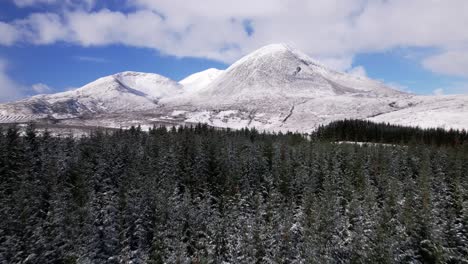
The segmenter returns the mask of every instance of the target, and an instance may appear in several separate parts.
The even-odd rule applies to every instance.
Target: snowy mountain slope
[[[192,92],[197,91],[207,86],[212,82],[224,72],[225,71],[213,68],[211,68],[206,70],[192,74],[180,81],[179,82],[184,88],[186,90]]]
[[[289,98],[278,98],[274,97],[263,100],[259,100],[243,101],[244,104],[223,104],[223,102],[219,102],[216,107],[212,105],[204,107],[197,105],[190,106],[186,105],[181,105],[164,108],[167,110],[162,116],[161,121],[171,120],[175,119],[191,123],[205,123],[217,127],[229,127],[233,128],[254,127],[261,130],[274,131],[290,131],[311,132],[320,125],[329,123],[336,120],[354,118],[363,119],[397,111],[410,107],[415,104],[412,97],[367,97],[344,95],[335,95],[333,96],[325,96],[314,98],[296,98],[294,101]]]
[[[123,72],[114,75],[103,77],[80,88],[75,90],[49,95],[40,95],[16,102],[7,104],[0,105],[0,122],[24,122],[35,119],[50,118],[61,119],[79,117],[101,113],[110,113],[147,110],[157,107],[159,100],[166,96],[172,96],[183,91],[181,85],[165,77],[155,74],[131,72]]]
[[[122,85],[141,92],[145,94],[149,97],[156,100],[166,97],[175,95],[181,93],[182,89],[181,85],[174,81],[170,79],[160,75],[151,73],[144,73],[127,71],[113,75],[114,78],[122,84]]]
[[[345,119],[367,119],[378,122],[385,122],[410,126],[417,126],[425,128],[432,128],[439,127],[447,129],[468,129],[468,96],[430,96],[366,97],[341,95],[290,101],[278,102],[274,103],[263,102],[254,108],[255,100],[243,107],[235,108],[231,106],[221,106],[217,109],[207,108],[203,111],[186,111],[184,120],[207,123],[213,126],[238,128],[247,127],[255,127],[261,130],[274,131],[288,131],[311,132],[321,125],[327,124],[333,121]],[[277,110],[272,111],[273,107]]]
[[[299,51],[282,44],[272,44],[264,47],[247,55],[223,71],[212,69],[193,74],[177,83],[165,77],[155,74],[131,72],[124,72],[101,78],[76,90],[50,95],[40,95],[16,102],[0,105],[0,122],[6,123],[38,120],[76,127],[84,126],[127,127],[140,124],[145,128],[154,124],[165,125],[191,124],[201,122],[214,126],[235,128],[250,127],[271,131],[290,131],[311,132],[319,125],[346,118],[366,119],[413,126],[455,128],[468,128],[468,96],[418,96],[402,92],[389,88],[377,81],[331,70]]]
[[[445,96],[416,96],[412,98],[413,102],[413,106],[396,111],[369,118],[369,120],[379,122],[388,122],[394,124],[409,126],[418,126],[424,128],[433,128],[438,127],[448,129],[468,129],[468,95],[447,95]]]
[[[233,104],[260,98],[311,98],[351,94],[362,94],[368,97],[391,96],[400,96],[402,93],[386,87],[378,82],[365,78],[350,75],[329,70],[300,52],[282,44],[273,44],[264,47],[244,57],[229,67],[225,72],[204,88],[198,90],[197,94],[189,99],[195,102],[199,101],[203,105],[209,104],[216,97],[222,100],[224,104]]]

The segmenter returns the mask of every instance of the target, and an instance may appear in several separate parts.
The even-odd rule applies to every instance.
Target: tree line
[[[331,122],[330,124],[320,126],[313,134],[314,137],[327,140],[344,141],[373,142],[395,144],[422,144],[438,146],[454,146],[468,144],[468,133],[464,130],[457,130],[453,129],[447,130],[440,128],[431,128],[423,129],[416,127],[409,127],[384,123],[377,123],[370,121],[349,119],[351,120],[342,120]]]
[[[205,125],[198,125],[193,127],[155,128],[145,132],[138,128],[108,132],[96,131],[85,137],[52,137],[47,132],[39,133],[30,125],[22,135],[16,126],[0,131],[0,263],[468,263],[468,146],[460,144],[398,146],[340,144],[307,138],[300,134],[269,134],[247,129],[237,130],[216,130]]]

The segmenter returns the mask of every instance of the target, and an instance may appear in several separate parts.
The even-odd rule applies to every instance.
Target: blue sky
[[[57,92],[81,86],[103,76],[127,70],[157,73],[178,80],[192,73],[213,67],[223,69],[244,55],[264,45],[281,42],[299,49],[332,68],[377,79],[395,88],[422,94],[451,94],[468,92],[468,32],[465,28],[468,23],[468,1],[462,0],[390,0],[386,1],[348,0],[294,0],[286,2],[279,0],[241,0],[237,1],[219,0],[81,0],[2,0],[0,4],[0,101],[8,101],[35,94]]]

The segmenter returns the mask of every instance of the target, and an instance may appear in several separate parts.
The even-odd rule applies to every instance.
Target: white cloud
[[[329,0],[318,0],[314,1],[304,0],[283,1],[277,0],[260,0],[256,1],[242,0],[234,2],[230,1],[210,0],[203,1],[187,0],[155,1],[149,0],[132,0],[141,7],[155,10],[163,14],[167,19],[167,23],[176,30],[182,30],[191,25],[197,25],[205,20],[220,21],[233,17],[250,20],[255,32],[252,37],[240,44],[242,52],[268,43],[289,41],[299,48],[314,56],[331,57],[349,56],[361,51],[378,51],[401,46],[454,46],[468,42],[468,34],[464,27],[468,22],[468,2],[464,0],[416,0],[408,1],[404,0],[382,1],[351,0],[347,1]]]
[[[24,88],[13,80],[11,79],[7,73],[7,61],[0,59],[0,102],[4,102],[13,100],[21,98],[23,96]]]
[[[62,40],[66,40],[69,34],[67,27],[64,25],[60,16],[56,14],[50,13],[40,13],[36,14],[31,14],[28,18],[20,20],[15,21],[14,24],[18,30],[18,31],[22,33],[22,37],[23,41],[25,41],[36,44],[50,44]]]
[[[348,70],[347,73],[357,76],[362,77],[367,77],[367,73],[364,67],[362,66],[358,66],[354,67]]]
[[[434,72],[449,75],[461,76],[468,77],[468,50],[464,51],[457,50],[459,51],[451,51],[442,53],[428,58],[423,61],[423,66],[428,69]]]
[[[18,40],[18,33],[15,27],[6,23],[0,21],[0,45],[11,45]]]
[[[162,38],[165,32],[162,32],[163,26],[163,19],[158,15],[149,11],[140,11],[128,14],[106,10],[92,13],[82,12],[72,12],[67,14],[67,27],[71,30],[68,36],[68,40],[76,42],[84,46],[104,45],[118,43],[132,46],[155,47],[164,44]]]
[[[53,89],[47,85],[42,83],[32,84],[32,89],[35,93],[40,94],[44,94],[49,93],[53,91]]]
[[[10,44],[18,40],[40,44],[46,44],[63,41],[84,46],[119,44],[156,49],[166,54],[178,56],[203,57],[230,62],[260,46],[276,42],[286,42],[337,69],[344,70],[351,68],[353,55],[362,52],[377,52],[398,47],[431,47],[452,51],[468,45],[468,32],[465,27],[468,23],[468,0],[403,0],[381,1],[355,0],[293,0],[289,1],[275,0],[202,0],[129,0],[122,5],[134,8],[132,12],[126,13],[104,9],[92,13],[85,8],[65,8],[60,15],[54,14],[40,14],[32,15],[22,20],[9,23],[10,38],[1,44]],[[21,5],[55,2],[59,0],[15,0]],[[245,30],[244,21],[248,21],[254,32],[250,37]],[[68,5],[76,4],[81,1],[67,0]],[[94,6],[94,1],[88,0],[86,6]],[[19,36],[10,32],[19,32]]]

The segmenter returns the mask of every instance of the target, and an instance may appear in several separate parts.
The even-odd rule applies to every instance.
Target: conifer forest
[[[393,126],[353,120],[345,120],[321,127],[312,135],[292,133],[280,134],[264,133],[251,129],[233,130],[212,128],[205,125],[174,128],[156,127],[144,132],[139,127],[126,130],[104,131],[97,130],[89,135],[80,137],[58,137],[46,132],[37,132],[33,125],[21,130],[13,125],[0,131],[0,263],[229,263],[468,263],[468,138],[465,131],[426,130]],[[373,142],[368,144],[355,144],[349,141]]]

